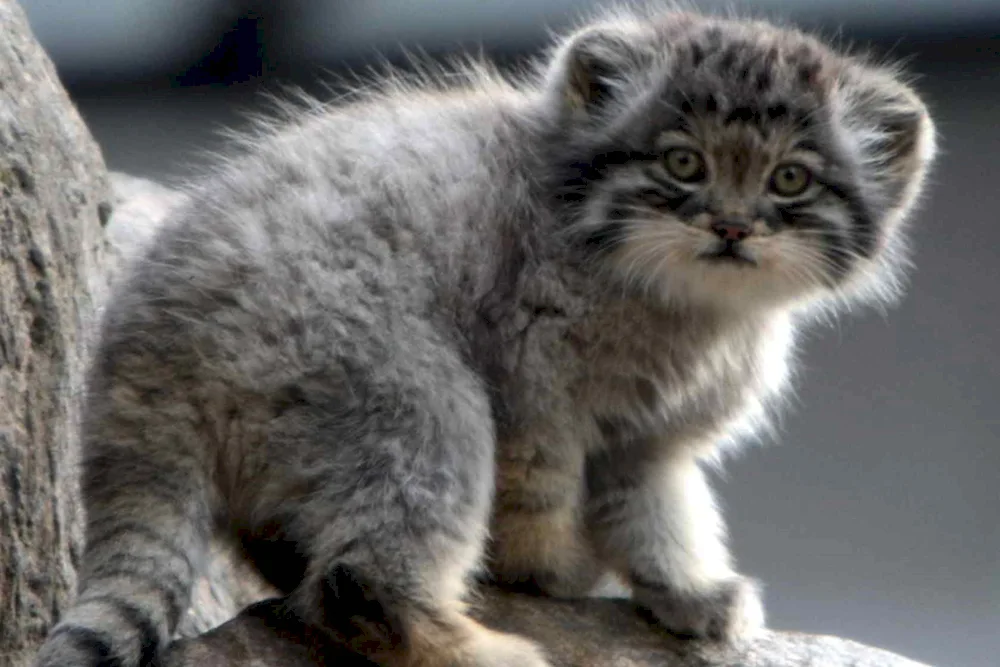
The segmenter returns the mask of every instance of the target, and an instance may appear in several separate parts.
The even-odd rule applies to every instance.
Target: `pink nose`
[[[751,235],[751,229],[749,225],[743,222],[723,220],[712,223],[711,230],[722,239],[728,241],[742,241]]]

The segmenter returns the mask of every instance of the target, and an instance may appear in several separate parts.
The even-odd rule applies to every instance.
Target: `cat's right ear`
[[[558,95],[564,108],[570,112],[592,115],[605,109],[609,104],[625,95],[631,78],[642,67],[643,55],[641,47],[642,37],[640,29],[627,26],[610,24],[589,27],[571,36],[556,52],[547,77],[550,90]]]

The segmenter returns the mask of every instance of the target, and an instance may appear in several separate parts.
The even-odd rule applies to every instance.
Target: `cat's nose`
[[[728,241],[742,241],[751,235],[752,231],[749,224],[736,220],[718,220],[711,225],[712,231],[722,239]]]

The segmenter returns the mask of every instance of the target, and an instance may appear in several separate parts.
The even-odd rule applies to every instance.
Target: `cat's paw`
[[[516,635],[496,632],[487,632],[482,635],[474,646],[468,662],[469,667],[551,667],[551,663],[546,658],[539,646],[532,641]]]
[[[428,619],[422,619],[412,626],[408,645],[404,651],[390,659],[373,661],[388,667],[552,667],[541,647],[533,641],[520,635],[497,631],[486,627],[466,616],[444,614],[427,624]]]
[[[638,605],[651,612],[659,624],[674,634],[688,638],[701,638],[733,643],[750,639],[765,628],[765,620],[759,585],[754,580],[744,577],[737,577],[720,582],[708,591],[697,593],[687,592],[679,593],[668,587],[635,586],[634,597]]]

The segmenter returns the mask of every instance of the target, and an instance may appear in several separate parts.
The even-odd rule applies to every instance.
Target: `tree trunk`
[[[102,225],[111,214],[102,155],[61,85],[50,61],[33,38],[22,10],[11,0],[0,0],[0,309],[0,659],[0,664],[20,664],[38,643],[67,602],[75,583],[74,566],[80,553],[81,533],[74,464],[81,383],[92,299],[104,284],[97,269],[104,252]]]

